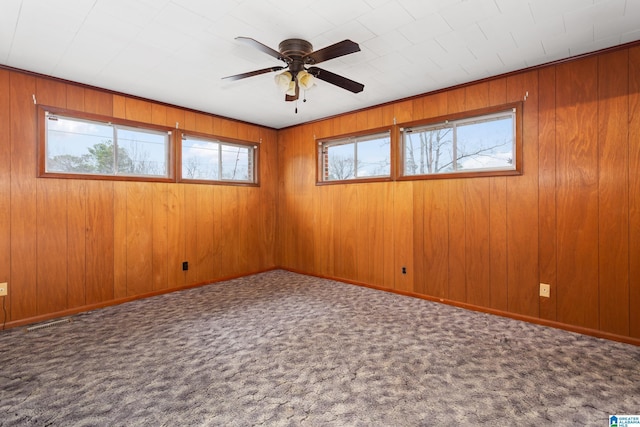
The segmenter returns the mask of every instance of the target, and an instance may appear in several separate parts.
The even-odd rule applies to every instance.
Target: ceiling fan
[[[288,39],[281,42],[277,51],[251,38],[245,37],[236,37],[236,39],[284,62],[287,66],[276,66],[225,77],[222,78],[232,81],[286,69],[286,71],[276,76],[276,82],[285,92],[285,101],[294,101],[298,99],[300,89],[309,89],[314,83],[314,77],[354,93],[363,91],[364,85],[313,65],[342,56],[360,51],[359,45],[351,40],[345,40],[313,52],[312,43],[301,39]]]

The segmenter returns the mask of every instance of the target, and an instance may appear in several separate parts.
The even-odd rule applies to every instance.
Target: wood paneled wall
[[[8,326],[15,325],[134,297],[264,270],[275,267],[277,170],[277,134],[274,130],[167,106],[10,70],[0,69],[0,282],[9,282],[9,294],[6,300]],[[39,104],[173,127],[177,123],[183,129],[262,143],[260,147],[260,187],[41,178],[36,178],[37,118],[33,95]],[[182,272],[182,261],[189,261],[189,271]]]
[[[532,70],[283,130],[279,134],[279,167],[278,264],[294,270],[424,295],[612,337],[640,339],[640,144],[640,46],[632,46],[538,69]],[[327,185],[315,186],[316,139],[385,126],[409,121],[524,100],[523,108],[524,172],[522,176]],[[538,297],[540,282],[551,284],[551,298]]]

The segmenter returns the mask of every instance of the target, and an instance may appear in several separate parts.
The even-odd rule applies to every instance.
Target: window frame
[[[79,179],[125,181],[160,182],[175,182],[175,173],[176,145],[175,141],[176,135],[175,129],[168,127],[94,114],[47,106],[38,105],[38,132],[37,155],[38,177],[47,178]],[[93,122],[106,125],[164,133],[169,133],[166,157],[167,176],[106,174],[78,173],[51,171],[46,171],[47,157],[47,122],[49,114],[58,116],[73,120]]]
[[[435,117],[424,120],[410,122],[398,125],[398,130],[396,134],[398,158],[398,163],[396,169],[398,171],[397,180],[402,181],[433,179],[444,179],[501,176],[514,176],[523,174],[523,155],[522,114],[523,102],[512,103]],[[443,173],[405,175],[405,144],[403,134],[404,128],[433,126],[443,123],[468,120],[476,118],[480,119],[484,116],[489,116],[509,111],[513,110],[515,122],[514,128],[514,169],[476,169],[469,171],[458,171]]]
[[[178,153],[176,162],[177,174],[177,181],[184,183],[239,186],[260,187],[260,170],[259,166],[260,160],[260,142],[253,142],[207,134],[196,132],[181,130],[176,137],[178,142],[176,148]],[[183,151],[182,142],[188,135],[195,139],[208,140],[215,143],[239,146],[244,146],[253,149],[253,181],[228,180],[222,179],[215,180],[203,179],[193,179],[184,177],[182,173],[182,165]]]
[[[315,138],[316,148],[316,185],[330,185],[352,183],[388,182],[394,180],[395,169],[394,131],[391,126],[376,128],[324,138]],[[322,148],[326,145],[338,145],[340,141],[351,138],[355,139],[370,136],[387,133],[389,137],[389,176],[375,176],[363,178],[359,178],[335,180],[324,180],[323,175],[324,165],[323,160],[325,155]],[[354,141],[356,144],[358,141]]]

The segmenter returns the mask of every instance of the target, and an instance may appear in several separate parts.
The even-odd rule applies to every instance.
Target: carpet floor
[[[18,327],[0,333],[0,426],[343,426],[547,425],[606,426],[610,414],[640,414],[640,347],[605,340],[347,284],[278,270],[123,304],[74,316],[70,322],[30,332]]]

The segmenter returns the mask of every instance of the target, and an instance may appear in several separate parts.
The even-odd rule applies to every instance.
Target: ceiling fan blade
[[[351,40],[344,40],[319,50],[312,52],[304,56],[303,58],[306,64],[315,64],[332,59],[342,56],[360,51],[359,45]]]
[[[225,77],[221,79],[229,80],[233,81],[266,73],[278,71],[287,68],[282,66],[277,66],[275,67],[271,67],[267,68],[239,74]]]
[[[286,62],[285,59],[289,59],[288,57],[273,49],[259,42],[254,39],[247,37],[236,37],[235,39],[255,48],[277,59],[282,60]]]
[[[315,77],[319,79],[337,86],[354,93],[358,93],[364,90],[364,85],[355,81],[349,79],[326,70],[315,67],[310,67],[307,71]]]
[[[289,95],[285,95],[285,101],[294,101],[298,99],[299,97],[299,86],[297,80],[295,83],[295,95],[293,96]]]

